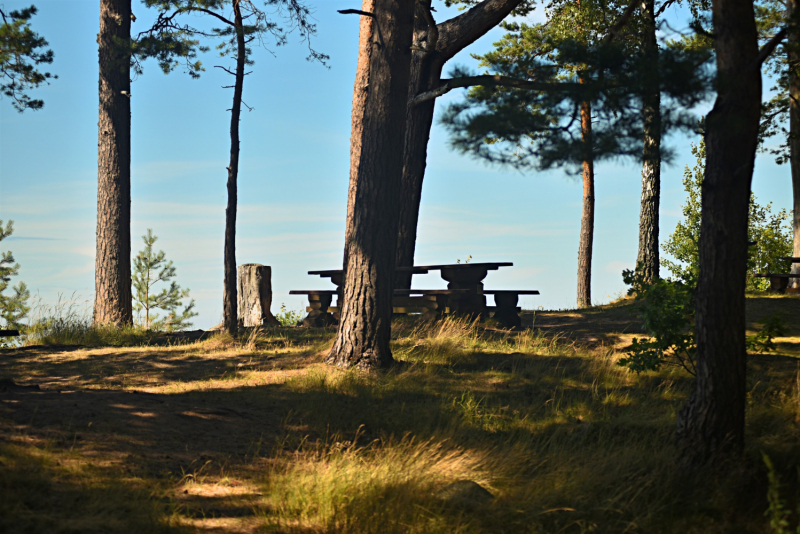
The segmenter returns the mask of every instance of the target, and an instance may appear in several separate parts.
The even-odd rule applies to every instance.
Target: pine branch
[[[440,85],[434,89],[421,93],[409,99],[408,106],[414,106],[443,95],[456,88],[462,88],[474,86],[483,86],[487,87],[498,86],[512,87],[540,91],[562,91],[567,92],[587,89],[587,85],[570,82],[560,83],[551,83],[523,80],[497,75],[480,75],[440,80]]]
[[[759,51],[756,61],[759,68],[786,36],[788,32],[788,27],[783,27],[780,31],[767,42]]]
[[[604,44],[608,44],[612,42],[630,19],[637,6],[638,0],[631,0],[631,1],[625,11],[616,22],[609,30],[609,32],[604,40]]]

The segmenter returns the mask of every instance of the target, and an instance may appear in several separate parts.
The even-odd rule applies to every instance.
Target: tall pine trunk
[[[400,200],[399,224],[396,255],[396,265],[401,266],[413,266],[423,180],[426,166],[428,144],[434,116],[435,98],[407,108],[406,123],[406,133],[404,143],[402,185]],[[414,51],[412,57],[409,88],[409,97],[428,90],[439,83],[444,63],[441,54],[434,50],[429,52],[425,48],[436,44],[428,42],[428,24],[418,10],[415,18],[414,37]],[[409,289],[411,285],[412,275],[408,273],[397,273],[397,287]],[[429,0],[424,7],[430,8]]]
[[[748,241],[748,207],[759,125],[762,87],[753,0],[712,0],[712,7],[717,69],[717,100],[706,120],[705,142],[707,154],[705,176],[702,186],[702,213],[699,243],[699,279],[695,297],[697,355],[695,388],[687,404],[679,414],[676,437],[683,461],[689,464],[703,464],[716,455],[741,451],[744,445],[744,430],[746,386],[745,309],[745,281]]]
[[[228,167],[226,221],[224,251],[223,325],[225,330],[232,335],[236,335],[238,330],[236,250],[235,246],[237,201],[237,184],[240,146],[239,139],[239,127],[246,56],[246,46],[241,12],[239,0],[234,0],[233,5],[237,47],[237,60],[235,78],[233,103],[231,111],[230,137],[231,141],[229,166]]]
[[[126,45],[130,38],[131,14],[131,0],[100,0],[100,27],[98,36],[99,78],[98,165],[97,222],[93,323],[98,324],[132,325],[130,208],[131,204],[130,181],[130,55]]]
[[[656,18],[654,0],[644,0],[641,5],[644,22],[644,35],[643,50],[647,69],[645,82],[646,90],[643,100],[643,138],[644,144],[642,174],[642,185],[637,264],[637,268],[647,281],[652,282],[659,278],[659,221],[661,146],[661,120],[658,59],[658,46],[656,38]]]
[[[594,223],[594,216],[595,200],[592,137],[591,112],[591,105],[587,100],[580,104],[581,132],[583,147],[583,161],[582,165],[583,197],[578,261],[577,302],[578,307],[591,307],[591,269]]]
[[[414,22],[414,2],[407,0],[365,0],[362,9],[374,15],[362,19],[360,37],[358,70],[355,83],[351,140],[351,168],[345,250],[345,286],[337,336],[326,362],[342,367],[373,369],[391,364],[393,360],[390,349],[391,319],[399,207],[396,200],[401,191],[403,145],[410,73],[412,35]]]
[[[430,90],[438,86],[445,63],[457,53],[500,23],[522,0],[485,0],[465,13],[437,25],[439,37],[431,51],[415,50],[412,57],[411,76],[409,87],[410,96]],[[397,247],[397,266],[413,266],[423,182],[426,166],[427,150],[434,114],[435,100],[429,100],[407,108],[406,133],[404,146],[402,188]],[[417,10],[414,32],[416,48],[430,47],[427,22]],[[411,274],[397,274],[398,287],[411,288]],[[426,0],[425,7],[430,7],[430,1]]]
[[[790,165],[792,178],[793,194],[793,257],[800,257],[800,74],[798,70],[800,66],[800,26],[794,19],[797,13],[800,2],[796,0],[787,0],[787,16],[790,26],[787,45],[789,65],[789,96],[790,136],[789,140],[790,154]],[[800,288],[800,278],[790,279],[790,287]],[[793,263],[791,273],[800,275],[800,263]]]

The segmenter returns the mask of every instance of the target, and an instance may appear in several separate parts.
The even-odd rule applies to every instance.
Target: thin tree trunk
[[[661,122],[658,55],[658,46],[656,38],[656,20],[654,0],[644,0],[641,7],[645,24],[643,49],[648,69],[646,82],[647,92],[643,101],[644,142],[642,176],[642,185],[637,268],[647,281],[653,282],[659,278],[659,204],[660,200],[661,134]]]
[[[579,307],[591,307],[591,267],[593,240],[595,200],[591,116],[591,104],[585,101],[580,104],[581,128],[581,133],[584,150],[582,169],[583,189],[583,197],[578,264],[577,303]]]
[[[522,0],[485,0],[465,13],[437,25],[439,37],[431,50],[428,24],[418,9],[415,19],[415,49],[412,60],[409,95],[416,95],[438,86],[445,63],[457,53],[493,28],[520,4]],[[397,249],[397,266],[413,266],[423,180],[426,168],[427,150],[434,114],[435,100],[430,100],[407,108],[406,133],[404,147],[402,188]],[[398,288],[411,288],[411,274],[397,275]],[[426,10],[430,5],[430,1],[426,0],[422,7]]]
[[[792,26],[788,34],[788,41],[787,45],[789,66],[789,94],[790,136],[789,140],[790,154],[790,165],[792,178],[793,194],[793,257],[800,257],[800,76],[798,72],[800,68],[800,29],[793,26],[798,23],[793,19],[798,9],[798,0],[787,0],[787,18]],[[789,287],[800,289],[800,278],[790,279]],[[791,273],[800,275],[800,263],[793,263]]]
[[[236,336],[238,327],[237,292],[237,275],[235,247],[237,200],[237,183],[240,147],[239,138],[239,126],[246,55],[246,46],[239,0],[233,0],[235,30],[237,35],[237,60],[230,130],[231,145],[230,150],[230,160],[228,168],[226,220],[224,252],[223,324],[225,331]]]
[[[703,464],[716,455],[741,451],[744,445],[746,383],[745,312],[745,283],[748,241],[748,207],[759,125],[762,87],[753,0],[712,0],[712,7],[717,67],[717,97],[714,107],[707,117],[705,139],[707,154],[705,176],[702,186],[702,214],[699,244],[699,278],[695,298],[697,356],[695,388],[687,404],[679,414],[676,437],[683,461],[688,464]]]
[[[99,76],[98,169],[97,220],[95,274],[95,290],[93,320],[95,324],[131,325],[133,321],[131,284],[130,187],[130,55],[124,44],[130,39],[131,0],[100,0],[100,28],[98,36]]]
[[[351,173],[349,189],[344,296],[337,336],[326,362],[342,367],[373,369],[391,364],[393,360],[389,345],[391,329],[392,297],[398,227],[397,220],[399,209],[397,198],[401,191],[403,141],[405,134],[405,117],[408,97],[414,12],[414,2],[407,0],[375,0],[368,26],[361,24],[359,69],[356,78],[351,139]],[[373,0],[365,0],[363,10],[369,12]]]

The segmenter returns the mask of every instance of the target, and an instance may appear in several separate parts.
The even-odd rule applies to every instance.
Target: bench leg
[[[303,325],[309,327],[323,327],[338,324],[336,320],[328,311],[332,301],[332,295],[321,294],[323,295],[309,295],[309,307],[307,308],[308,314],[303,320]]]
[[[521,328],[521,319],[517,311],[518,298],[518,294],[514,293],[499,293],[495,295],[495,310],[494,319],[508,327],[517,328]]]
[[[788,286],[788,278],[778,277],[770,277],[770,287],[769,291],[777,293],[785,293]]]

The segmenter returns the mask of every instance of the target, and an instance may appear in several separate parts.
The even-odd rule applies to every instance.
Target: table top
[[[496,270],[500,267],[514,266],[512,262],[489,262],[485,263],[463,263],[451,264],[435,265],[415,266],[415,268],[419,268],[429,270],[456,269],[466,269],[471,268],[491,270]]]
[[[331,277],[336,275],[343,274],[344,270],[342,269],[337,269],[335,270],[326,270],[308,271],[308,275],[317,275],[323,278]],[[410,272],[413,274],[428,274],[428,269],[421,267],[396,267],[395,270],[397,272]]]

